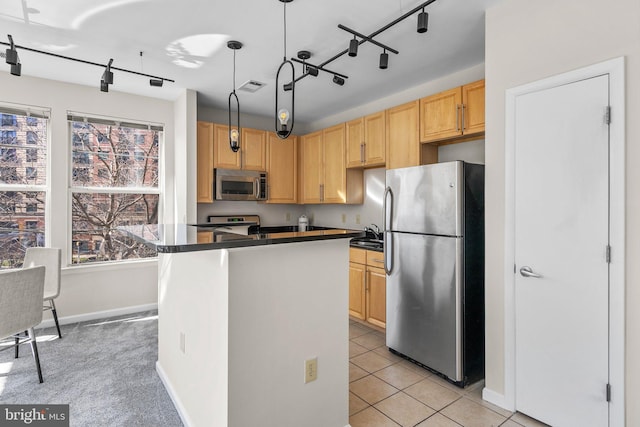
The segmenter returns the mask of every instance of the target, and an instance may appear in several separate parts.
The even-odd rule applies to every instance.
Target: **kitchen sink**
[[[350,246],[355,247],[359,247],[364,249],[368,249],[380,251],[383,251],[384,245],[383,240],[369,239],[357,238],[350,241]]]

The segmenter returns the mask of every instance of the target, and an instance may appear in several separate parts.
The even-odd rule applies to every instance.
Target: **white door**
[[[606,107],[609,103],[609,76],[604,75],[516,97],[515,148],[515,273],[516,409],[553,426],[608,426],[608,408],[606,388],[608,380],[608,324],[609,266],[606,257],[609,234],[608,202],[609,192],[609,130],[605,118]]]

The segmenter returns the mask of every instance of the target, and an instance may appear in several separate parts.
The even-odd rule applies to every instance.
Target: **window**
[[[37,144],[39,139],[37,133],[33,131],[27,131],[26,135],[27,137],[27,144]]]
[[[45,205],[47,189],[46,177],[48,130],[49,122],[47,112],[37,113],[32,108],[30,117],[26,112],[0,105],[0,124],[4,127],[0,132],[0,268],[20,267],[26,247],[45,245]],[[5,126],[11,126],[17,129],[6,129]],[[21,131],[29,125],[29,131]]]
[[[12,114],[9,114],[3,113],[1,114],[0,115],[0,125],[3,126],[17,126],[17,120],[16,115]]]
[[[158,212],[161,194],[158,183],[159,146],[163,133],[162,127],[128,123],[120,123],[110,120],[85,117],[69,114],[72,154],[71,186],[72,206],[72,230],[70,254],[73,264],[129,260],[156,256],[156,252],[119,230],[122,225],[158,224]]]

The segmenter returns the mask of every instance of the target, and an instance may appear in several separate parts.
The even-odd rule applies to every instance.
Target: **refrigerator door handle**
[[[394,251],[393,243],[393,237],[391,232],[385,231],[384,258],[384,269],[387,276],[391,274],[393,270],[393,249]]]
[[[386,275],[390,275],[393,269],[393,238],[390,232],[391,228],[393,212],[393,192],[390,187],[386,187],[383,200],[384,209],[384,231],[385,235],[384,242],[385,240],[384,259],[384,268]],[[387,202],[390,196],[390,203]]]
[[[386,187],[383,199],[384,221],[384,227],[385,231],[391,230],[391,226],[393,213],[393,192],[390,187]],[[391,199],[391,203],[388,205],[387,201],[390,195]]]

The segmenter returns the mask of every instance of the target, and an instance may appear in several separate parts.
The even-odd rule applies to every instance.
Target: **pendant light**
[[[233,152],[237,152],[240,147],[240,107],[238,98],[236,94],[235,66],[236,64],[236,50],[242,49],[242,42],[232,40],[227,43],[228,48],[233,49],[233,91],[229,94],[228,103],[228,116],[229,142],[230,148]],[[232,109],[231,107],[232,101],[234,97],[236,106],[236,129],[232,125]]]
[[[295,83],[295,69],[293,63],[287,59],[286,46],[286,4],[294,0],[278,0],[283,3],[284,13],[284,53],[283,60],[278,69],[276,76],[275,88],[276,92],[275,97],[275,128],[277,136],[281,139],[285,139],[290,136],[294,126],[294,105]],[[291,82],[281,89],[279,81],[281,71],[288,65],[291,70]],[[281,90],[284,92],[291,92],[290,110],[285,106],[279,104],[279,94]]]

